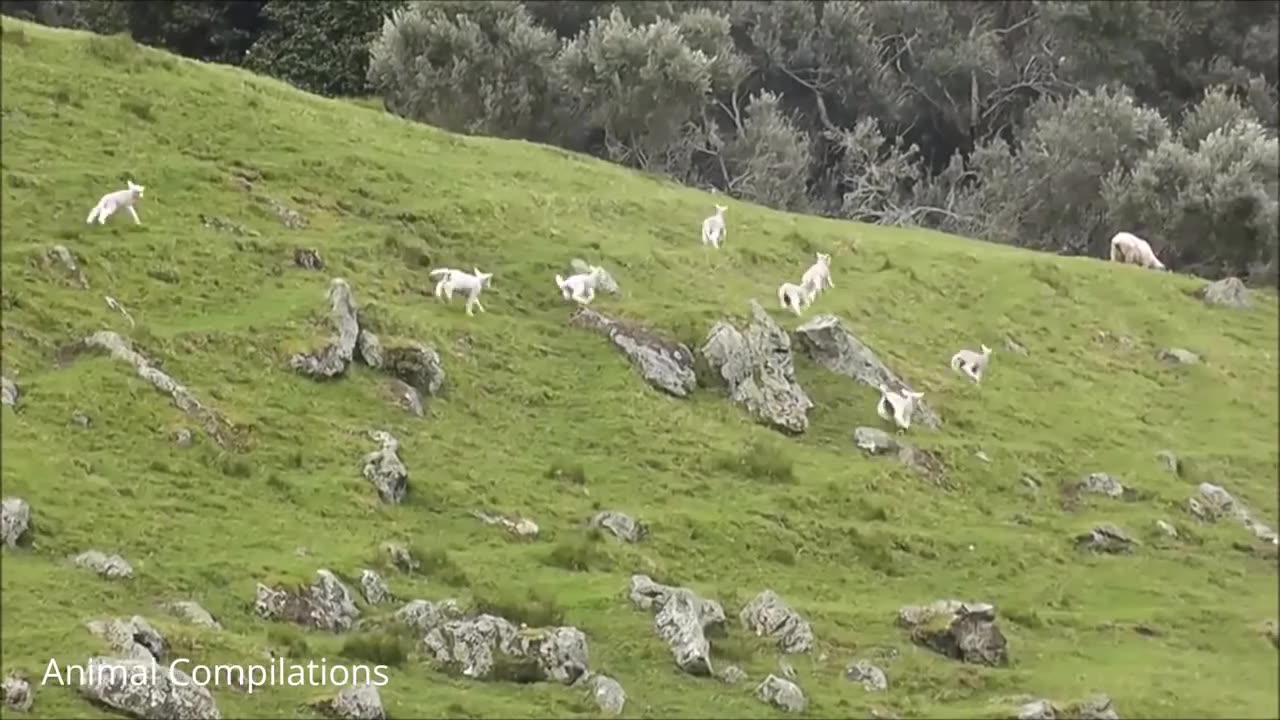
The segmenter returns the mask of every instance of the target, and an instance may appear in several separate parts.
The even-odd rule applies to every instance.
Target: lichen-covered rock
[[[1212,522],[1223,516],[1231,516],[1243,524],[1257,539],[1273,545],[1280,544],[1280,537],[1273,529],[1257,520],[1248,508],[1238,501],[1225,488],[1209,483],[1201,483],[1198,487],[1198,494],[1188,499],[1188,508],[1191,513],[1202,520]]]
[[[432,348],[419,343],[410,343],[406,345],[385,348],[383,352],[383,369],[397,379],[413,387],[421,394],[434,397],[440,394],[446,378],[438,353]]]
[[[362,569],[359,580],[362,594],[370,604],[375,605],[383,603],[392,599],[392,595],[384,580],[377,572],[369,569]]]
[[[570,318],[570,324],[594,330],[604,335],[625,354],[631,363],[652,387],[676,397],[688,397],[696,388],[697,382],[692,351],[683,344],[660,336],[648,329],[635,324],[611,318],[585,307],[579,307]]]
[[[1229,277],[1207,284],[1196,293],[1206,304],[1237,308],[1244,308],[1249,306],[1248,290],[1242,281],[1235,277]]]
[[[1088,474],[1077,486],[1078,491],[1091,494],[1098,494],[1114,498],[1120,498],[1125,494],[1126,488],[1119,480],[1106,473],[1097,472]]]
[[[1119,716],[1113,705],[1111,698],[1105,695],[1095,695],[1084,700],[1073,704],[1067,707],[1062,715],[1066,717],[1081,720],[1119,720]]]
[[[0,502],[0,540],[6,547],[15,547],[30,537],[31,519],[31,512],[29,504],[23,498],[9,497]]]
[[[996,623],[995,607],[985,603],[967,603],[955,600],[939,600],[928,606],[908,606],[899,610],[898,624],[910,629],[912,641],[948,657],[970,663],[994,666],[1007,664],[1007,642]]]
[[[15,382],[6,376],[0,376],[0,405],[15,407],[20,394],[19,389]]]
[[[770,674],[756,687],[755,694],[757,698],[786,712],[795,713],[803,712],[807,706],[807,700],[804,694],[796,684],[788,680]]]
[[[205,608],[193,601],[176,601],[164,604],[164,609],[181,619],[193,625],[218,630],[222,629],[221,625]]]
[[[325,264],[318,250],[307,248],[296,248],[294,254],[294,261],[296,266],[309,270],[324,270]]]
[[[464,676],[477,679],[493,677],[498,663],[504,664],[504,672],[516,672],[529,679],[554,681],[567,685],[574,683],[588,668],[588,649],[585,635],[575,627],[518,628],[503,618],[485,614],[471,619],[451,620],[430,629],[421,644],[439,663],[457,668]],[[519,666],[517,670],[507,670],[508,663]]]
[[[589,523],[590,527],[605,529],[620,539],[632,543],[639,542],[648,535],[648,527],[636,521],[627,514],[615,511],[603,511],[592,517]]]
[[[729,665],[720,670],[717,676],[723,683],[733,685],[741,682],[747,679],[747,674],[736,665]]]
[[[1186,349],[1176,347],[1163,349],[1157,352],[1156,357],[1160,360],[1171,363],[1185,365],[1198,364],[1201,360],[1199,355]]]
[[[398,456],[399,441],[387,431],[370,431],[369,437],[380,444],[380,448],[366,455],[363,459],[363,476],[374,485],[383,503],[398,504],[402,502],[407,492],[408,471]]]
[[[1048,700],[1040,699],[1024,704],[1018,708],[1014,717],[1017,720],[1057,720],[1059,713],[1058,709]]]
[[[855,428],[853,436],[855,445],[860,449],[872,455],[882,455],[897,451],[900,446],[894,437],[882,430],[875,428],[861,426]]]
[[[386,720],[387,716],[377,686],[372,684],[347,686],[341,690],[333,699],[319,701],[314,706],[325,715],[343,720]]]
[[[72,562],[79,567],[92,570],[105,579],[111,580],[132,578],[133,568],[124,558],[115,554],[108,555],[96,550],[88,550],[75,557]]]
[[[359,335],[358,308],[350,287],[344,279],[336,278],[331,281],[327,296],[330,304],[330,317],[336,332],[325,346],[315,352],[295,354],[289,360],[290,367],[301,374],[319,380],[335,378],[343,374],[353,359]]]
[[[0,687],[0,702],[9,709],[22,712],[28,711],[32,707],[34,691],[30,684],[29,679],[24,673],[16,672],[10,672],[5,677]]]
[[[885,673],[878,667],[866,661],[860,660],[846,667],[845,678],[851,681],[860,683],[864,689],[870,692],[881,692],[887,690],[888,682]]]
[[[770,636],[776,638],[778,649],[785,653],[799,653],[808,652],[813,646],[814,638],[810,624],[771,590],[765,590],[755,597],[741,612],[739,617],[743,625],[758,636]]]
[[[1130,553],[1138,543],[1121,529],[1112,524],[1105,523],[1097,526],[1088,532],[1076,537],[1075,541],[1077,547],[1093,551],[1113,554]]]
[[[93,702],[144,720],[221,720],[221,715],[209,690],[193,681],[190,676],[178,669],[150,661],[122,658],[93,657],[89,659],[79,687],[79,692]]]
[[[462,609],[454,599],[448,599],[435,603],[419,599],[408,603],[395,612],[394,617],[396,621],[424,635],[430,630],[446,622],[461,618],[463,614]]]
[[[46,255],[49,261],[58,264],[80,289],[89,289],[88,279],[71,251],[60,243],[49,248]]]
[[[383,349],[380,340],[377,335],[362,328],[358,335],[357,348],[361,359],[369,368],[380,369],[383,364]]]
[[[314,628],[339,632],[350,630],[360,615],[360,611],[353,601],[350,591],[330,571],[322,569],[317,571],[317,579],[311,585],[295,589],[271,588],[258,583],[255,604],[255,612],[265,619],[278,619]]]
[[[412,386],[400,380],[392,378],[387,382],[387,397],[395,404],[416,417],[424,417],[425,410],[420,393]]]
[[[814,405],[795,377],[790,338],[755,300],[750,303],[752,317],[745,331],[741,332],[728,322],[720,321],[713,326],[700,352],[710,367],[727,385],[731,400],[743,406],[757,419],[774,428],[791,434],[800,434],[808,429],[807,413]]]
[[[592,699],[603,714],[609,716],[616,716],[623,711],[626,701],[626,693],[622,686],[613,678],[595,673],[588,673],[580,683],[585,685],[591,694]]]
[[[642,609],[655,609],[655,632],[670,646],[677,666],[689,674],[700,676],[710,676],[714,674],[709,655],[711,646],[706,636],[707,629],[723,627],[726,617],[722,606],[716,601],[703,599],[688,588],[661,585],[645,575],[635,575],[630,579],[629,597],[635,606]]]
[[[164,662],[168,655],[169,646],[164,637],[141,616],[91,621],[85,625],[91,633],[107,642],[113,652],[128,658],[150,661]]]

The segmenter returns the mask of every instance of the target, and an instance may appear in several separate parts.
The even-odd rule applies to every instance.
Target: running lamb
[[[429,277],[443,276],[435,286],[434,294],[436,298],[441,298],[442,293],[446,301],[451,301],[455,289],[466,293],[465,311],[468,316],[473,315],[473,307],[477,307],[482,312],[486,312],[479,299],[482,290],[490,284],[493,273],[483,273],[477,268],[473,268],[474,274],[455,269],[445,268],[433,270],[429,273]]]
[[[596,288],[601,278],[602,270],[598,267],[593,267],[589,273],[580,273],[573,275],[566,279],[558,274],[554,278],[565,300],[571,299],[583,305],[590,304],[595,295]]]
[[[1168,270],[1155,255],[1150,246],[1145,240],[1127,232],[1118,232],[1110,241],[1110,261],[1115,262],[1120,262],[1137,265],[1145,268],[1157,270]]]
[[[894,422],[898,427],[898,432],[901,433],[910,427],[912,417],[917,403],[923,396],[924,392],[915,392],[904,388],[901,394],[888,389],[885,385],[881,384],[879,388],[882,397],[877,404],[877,413],[884,420]]]
[[[702,243],[718,249],[721,245],[726,235],[726,231],[724,217],[724,212],[727,211],[727,206],[715,205],[716,213],[706,218],[702,224]]]
[[[830,274],[830,265],[831,259],[829,254],[817,253],[816,262],[807,269],[802,277],[802,284],[812,287],[814,291],[814,295],[826,289],[834,288]]]
[[[101,198],[91,211],[87,218],[86,223],[91,224],[96,220],[100,225],[105,223],[108,218],[118,210],[125,209],[132,217],[135,224],[142,224],[134,207],[135,203],[143,197],[145,187],[134,183],[129,179],[126,189],[108,193]]]
[[[976,383],[980,382],[989,362],[992,351],[988,346],[982,343],[980,353],[965,349],[960,350],[952,356],[950,363],[952,370],[963,373]]]
[[[817,292],[811,285],[804,283],[798,285],[787,282],[779,286],[777,293],[780,304],[783,309],[789,309],[797,316],[811,304]]]

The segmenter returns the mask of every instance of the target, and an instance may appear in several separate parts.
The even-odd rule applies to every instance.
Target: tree
[[[801,210],[807,206],[806,180],[812,160],[809,141],[779,105],[779,97],[765,90],[749,99],[740,131],[734,134],[719,158],[719,167],[724,188],[730,195],[780,209]]]

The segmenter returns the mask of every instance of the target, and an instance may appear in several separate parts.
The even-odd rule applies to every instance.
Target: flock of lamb
[[[822,292],[833,288],[830,269],[831,255],[817,252],[816,260],[803,274],[799,283],[784,282],[778,287],[777,296],[781,307],[799,316]],[[434,297],[449,302],[456,291],[465,295],[465,313],[470,316],[476,308],[485,313],[479,298],[483,289],[489,286],[494,273],[485,273],[476,268],[470,273],[452,267],[431,270],[428,276],[439,279],[434,289]],[[923,393],[904,388],[898,392],[882,384],[879,388],[881,395],[876,411],[883,420],[896,424],[899,434],[909,429],[913,413]],[[1145,240],[1127,232],[1119,232],[1110,241],[1110,260],[1156,270],[1168,271]],[[126,188],[103,195],[90,213],[86,222],[104,224],[109,217],[120,210],[128,211],[136,225],[141,224],[135,205],[143,196],[145,187],[129,180]],[[582,305],[590,304],[605,272],[601,267],[592,267],[586,272],[581,272],[565,278],[557,274],[555,281],[564,298]],[[992,349],[983,343],[979,352],[963,348],[952,356],[950,363],[952,370],[980,383],[990,361]],[[718,250],[726,237],[725,206],[716,204],[714,213],[702,221],[701,236],[703,245]]]

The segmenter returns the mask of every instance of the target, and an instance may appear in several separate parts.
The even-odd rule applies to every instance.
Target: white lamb
[[[817,253],[816,262],[807,269],[802,277],[802,283],[814,288],[814,294],[834,287],[831,280],[830,269],[831,258],[829,254]]]
[[[1156,270],[1168,270],[1165,266],[1155,255],[1150,246],[1145,240],[1127,232],[1118,232],[1110,241],[1110,260],[1115,263],[1116,261]]]
[[[443,295],[446,302],[451,300],[455,290],[466,292],[465,310],[467,315],[473,315],[473,307],[479,308],[480,312],[486,312],[479,299],[482,290],[489,285],[493,274],[480,272],[478,268],[473,268],[474,274],[460,270],[447,268],[433,270],[429,273],[429,277],[443,276],[435,286],[434,294],[437,299]]]
[[[981,344],[981,353],[966,349],[962,349],[953,355],[950,362],[952,370],[963,373],[976,383],[980,382],[989,362],[992,351],[987,345]]]
[[[803,283],[799,285],[790,282],[786,282],[779,286],[777,293],[778,299],[782,308],[791,310],[797,316],[811,304],[817,293],[813,286]]]
[[[724,240],[726,234],[726,230],[724,218],[724,212],[727,211],[727,206],[715,205],[716,210],[715,214],[706,218],[702,224],[702,243],[718,249]]]
[[[601,279],[602,271],[600,267],[593,267],[590,272],[572,275],[566,279],[557,274],[555,280],[565,299],[574,301],[584,305],[590,304],[594,298],[596,289]]]
[[[128,180],[126,189],[108,193],[101,197],[88,216],[86,223],[91,224],[96,220],[100,225],[105,223],[110,216],[120,209],[126,209],[131,216],[135,224],[142,224],[134,206],[137,201],[143,197],[145,187]]]
[[[899,393],[890,390],[882,383],[879,387],[882,396],[877,404],[877,412],[882,419],[894,422],[898,427],[900,432],[904,431],[910,427],[912,416],[918,402],[923,396],[924,392],[915,392],[905,388]]]

